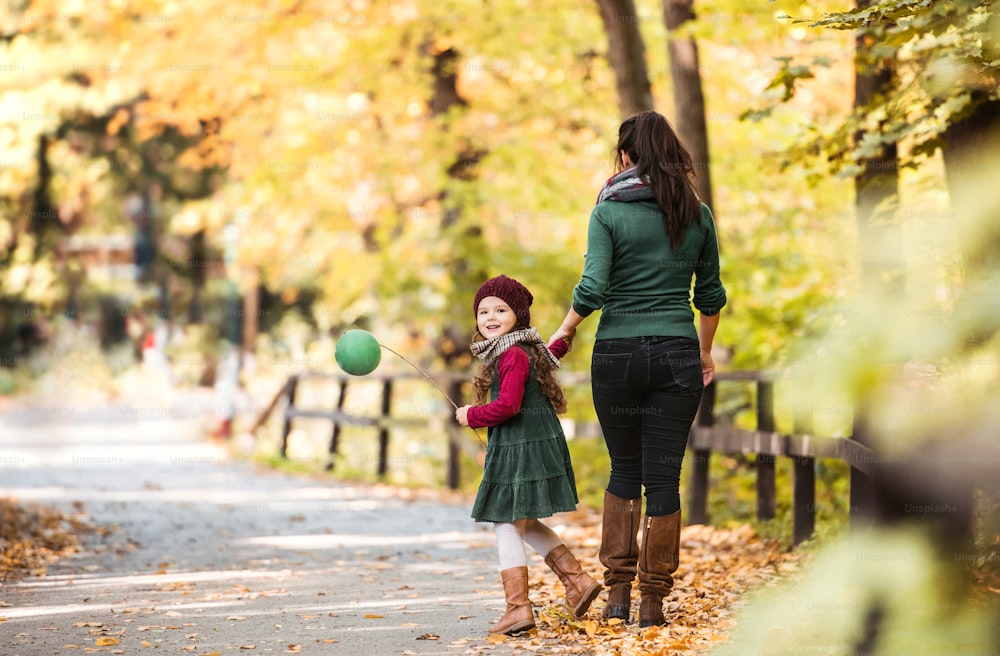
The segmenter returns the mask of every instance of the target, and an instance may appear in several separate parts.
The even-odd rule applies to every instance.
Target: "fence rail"
[[[774,395],[775,383],[783,378],[778,373],[763,371],[718,372],[715,381],[705,389],[689,442],[693,454],[689,493],[688,521],[692,523],[707,523],[710,461],[714,452],[756,455],[756,513],[759,520],[770,520],[776,516],[776,457],[789,457],[792,461],[793,543],[798,544],[810,538],[815,531],[815,460],[823,458],[841,460],[851,468],[851,496],[850,511],[852,515],[869,515],[872,510],[871,478],[872,466],[877,460],[876,452],[853,438],[823,437],[812,435],[812,416],[796,415],[792,434],[775,432]],[[737,382],[750,383],[756,386],[756,431],[716,423],[717,385]]]
[[[691,470],[687,519],[688,523],[707,523],[711,457],[715,453],[756,454],[756,515],[761,520],[773,519],[776,514],[776,458],[786,457],[792,460],[793,542],[797,544],[812,537],[815,528],[816,459],[837,459],[851,467],[850,511],[852,516],[870,514],[873,501],[871,481],[872,468],[878,457],[874,451],[856,439],[817,436],[812,434],[812,416],[796,416],[791,434],[777,432],[774,411],[774,387],[782,375],[766,371],[718,372],[714,382],[705,389],[689,442]],[[379,416],[362,416],[343,411],[349,383],[363,380],[343,374],[308,371],[290,376],[251,427],[251,432],[256,433],[279,407],[283,405],[280,456],[286,458],[293,420],[299,418],[317,418],[329,420],[332,424],[327,469],[333,469],[333,458],[337,453],[343,426],[350,425],[376,428],[378,438],[378,476],[385,476],[388,468],[388,449],[392,428],[426,426],[428,417],[396,417],[392,412],[395,382],[419,379],[415,374],[398,374],[379,378],[370,376],[363,379],[370,384],[373,378],[382,384]],[[749,430],[717,423],[716,401],[718,385],[751,384],[756,388],[756,430]],[[295,404],[300,383],[309,379],[335,380],[338,386],[336,409],[303,408]],[[460,486],[460,456],[465,440],[457,423],[448,421],[447,485],[454,490]],[[463,388],[470,379],[467,375],[451,373],[432,377],[457,404],[463,404]],[[590,383],[587,378],[563,376],[564,386]],[[593,433],[585,425],[580,432]]]

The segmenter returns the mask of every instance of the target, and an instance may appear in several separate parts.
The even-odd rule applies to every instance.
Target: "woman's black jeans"
[[[591,368],[593,401],[611,460],[611,473],[607,491],[622,499],[639,499],[645,486],[647,516],[670,515],[680,509],[679,483],[681,468],[690,430],[702,396],[703,386],[698,341],[684,337],[635,337],[600,339],[594,345]]]

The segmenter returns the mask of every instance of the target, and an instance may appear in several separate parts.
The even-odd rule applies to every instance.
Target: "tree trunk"
[[[694,0],[663,0],[664,19],[668,34],[667,42],[672,74],[675,111],[673,124],[681,140],[691,155],[702,201],[714,209],[712,192],[705,104],[700,73],[697,43],[693,38],[677,38],[676,31],[695,18],[693,7]]]
[[[32,211],[29,216],[29,229],[35,240],[33,253],[36,260],[40,258],[43,253],[51,251],[55,246],[51,235],[55,229],[62,225],[58,218],[58,211],[52,200],[50,187],[53,175],[49,159],[49,149],[51,145],[51,139],[45,135],[41,135],[38,139],[36,154],[36,160],[38,175],[37,185],[33,193]]]
[[[944,135],[943,156],[951,206],[951,221],[959,234],[963,267],[969,274],[963,288],[964,301],[958,301],[971,316],[995,295],[995,279],[1000,273],[1000,227],[996,219],[1000,212],[995,193],[997,167],[1000,163],[1000,100],[990,100],[986,92],[980,91],[972,94],[973,109],[967,117],[949,126]],[[962,322],[964,343],[970,346],[985,345],[1000,329],[1000,317],[979,312],[977,318]]]
[[[903,258],[899,253],[901,242],[899,227],[892,215],[898,193],[899,176],[896,144],[884,146],[879,154],[863,162],[864,169],[855,179],[855,206],[860,248],[862,285],[865,293],[881,299],[899,298],[903,280]],[[866,108],[893,83],[893,59],[875,66],[869,62],[878,61],[870,57],[871,37],[861,33],[855,39],[855,89],[854,106],[856,110]],[[860,520],[871,521],[878,513],[884,521],[895,510],[877,509],[877,473],[870,478],[852,469],[851,478],[851,502],[850,509],[852,524]],[[853,439],[865,444],[871,444],[868,418],[870,413],[863,397],[855,400]],[[874,0],[858,0],[858,8],[870,6]],[[859,141],[863,133],[859,132],[855,137]],[[883,494],[884,501],[891,495]],[[887,257],[885,253],[897,253]]]
[[[191,268],[190,280],[192,287],[192,297],[188,309],[188,323],[193,325],[202,323],[203,318],[202,295],[206,281],[206,268],[200,264],[207,261],[208,257],[205,236],[205,229],[200,229],[190,238],[189,245],[190,260],[199,264]]]
[[[972,99],[974,108],[968,117],[949,126],[944,135],[943,155],[947,182],[953,214],[964,221],[981,215],[985,211],[997,212],[996,206],[989,208],[982,205],[995,196],[996,171],[997,155],[1000,150],[1000,100],[990,100],[985,92],[975,92]],[[981,272],[994,270],[997,266],[997,254],[1000,249],[1000,229],[993,223],[992,230],[984,231],[980,225],[975,228],[981,237],[965,247],[963,253],[964,264],[968,270]]]
[[[885,258],[885,253],[890,252],[886,247],[898,247],[901,243],[901,229],[892,216],[898,195],[899,175],[896,144],[884,146],[880,154],[863,162],[864,169],[855,179],[856,215],[862,251],[862,278],[865,288],[891,294],[901,291],[905,274],[901,256]],[[855,108],[864,108],[877,96],[893,83],[893,69],[888,62],[875,69],[859,60],[855,80]],[[864,37],[860,37],[856,46],[861,54],[868,46],[864,42]]]
[[[474,325],[471,310],[464,311],[478,286],[485,278],[486,273],[479,258],[474,259],[475,264],[470,264],[470,259],[458,252],[450,263],[455,294],[459,297],[452,305],[453,315],[445,323],[436,345],[437,354],[442,358],[448,367],[466,360],[468,339]],[[432,116],[441,116],[454,107],[464,107],[468,103],[458,94],[456,71],[460,56],[453,48],[434,54],[433,76],[434,84],[430,105]],[[454,159],[447,171],[448,179],[455,181],[472,181],[478,178],[478,163],[487,153],[470,145],[459,145],[454,155]],[[442,209],[441,230],[445,234],[457,224],[466,208],[449,203],[449,191],[443,188],[438,195],[439,204]],[[465,243],[479,243],[481,239],[481,228],[477,225],[469,225],[462,238]]]
[[[244,354],[255,353],[260,321],[260,290],[259,271],[255,265],[246,267],[244,278],[243,313],[242,346]]]
[[[615,76],[619,102],[620,116],[624,119],[637,113],[653,109],[653,102],[645,55],[644,43],[639,28],[639,20],[633,0],[597,0],[608,41],[608,59]]]

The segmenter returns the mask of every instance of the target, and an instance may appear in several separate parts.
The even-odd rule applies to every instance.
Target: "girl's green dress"
[[[497,426],[489,427],[484,471],[471,514],[476,521],[511,522],[521,519],[536,519],[548,517],[556,513],[575,510],[578,500],[575,478],[565,436],[554,409],[535,379],[533,363],[526,384],[520,412],[516,416]],[[499,380],[495,378],[490,391],[491,402],[499,395]]]

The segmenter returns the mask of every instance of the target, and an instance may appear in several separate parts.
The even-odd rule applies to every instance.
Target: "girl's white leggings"
[[[524,543],[528,544],[537,552],[544,557],[554,548],[563,543],[554,531],[537,519],[523,519],[512,523],[495,523],[495,528],[498,550],[500,570],[527,565]]]

